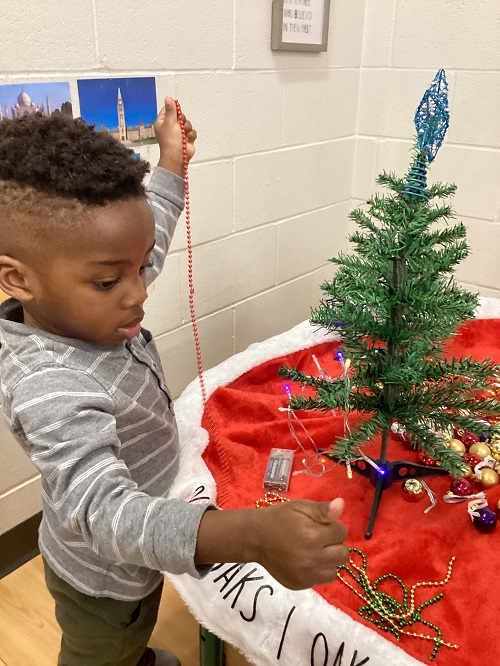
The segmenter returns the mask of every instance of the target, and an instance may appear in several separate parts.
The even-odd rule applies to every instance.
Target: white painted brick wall
[[[422,93],[439,67],[446,69],[450,83],[451,128],[430,176],[458,182],[456,209],[468,226],[473,255],[461,268],[460,278],[486,295],[499,295],[498,269],[500,156],[498,27],[500,12],[499,0],[332,0],[329,45],[327,53],[272,52],[270,46],[271,0],[213,0],[209,3],[148,0],[70,0],[66,3],[4,0],[0,17],[0,83],[69,80],[77,115],[76,80],[81,77],[156,76],[158,102],[168,95],[177,97],[200,133],[191,169],[195,296],[205,367],[211,367],[257,340],[276,334],[307,318],[321,296],[319,285],[333,273],[327,259],[346,247],[347,211],[374,192],[374,179],[380,169],[406,171],[411,146],[413,113]],[[178,395],[197,374],[188,303],[184,216],[180,221],[165,271],[151,291],[145,324],[154,331],[174,395]],[[0,483],[0,514],[14,517],[0,524],[0,533],[38,510],[36,474],[0,432],[0,466],[15,471]],[[158,156],[157,146],[141,148],[141,154],[154,163]]]
[[[500,3],[496,0],[418,0],[367,0],[360,77],[360,93],[352,197],[363,200],[376,191],[375,178],[383,169],[404,175],[408,168],[414,133],[413,115],[423,93],[438,69],[445,68],[449,84],[450,126],[444,142],[429,173],[429,182],[440,180],[457,183],[458,191],[452,202],[459,218],[466,224],[471,255],[457,268],[457,279],[469,289],[490,296],[500,296],[500,265],[497,258],[500,240]]]

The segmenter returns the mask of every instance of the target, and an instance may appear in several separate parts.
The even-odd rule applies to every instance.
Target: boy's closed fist
[[[184,160],[182,144],[182,134],[181,127],[177,113],[176,101],[171,98],[167,97],[154,125],[155,134],[158,140],[160,151],[160,157],[158,165],[182,177],[184,176]],[[186,155],[188,163],[195,153],[195,148],[194,143],[197,137],[197,133],[190,122],[182,112],[181,117],[183,122],[186,135]]]
[[[196,564],[212,564],[218,562],[257,562],[264,566],[275,579],[288,588],[298,590],[333,581],[336,576],[337,567],[349,560],[349,551],[343,542],[347,537],[347,528],[338,520],[344,508],[344,500],[337,498],[331,502],[320,503],[307,500],[296,500],[260,509],[234,509],[218,511],[214,510],[206,511],[200,522],[195,558]]]
[[[320,503],[307,500],[296,500],[253,511],[249,519],[247,547],[256,551],[253,559],[263,565],[273,577],[288,588],[298,590],[335,580],[337,567],[349,560],[349,549],[343,544],[348,534],[346,527],[338,519],[344,508],[344,500],[337,498],[331,502]]]

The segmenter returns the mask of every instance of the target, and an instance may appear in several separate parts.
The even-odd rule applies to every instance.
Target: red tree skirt
[[[395,483],[383,493],[371,541],[364,538],[375,490],[367,479],[354,475],[350,481],[343,466],[338,466],[317,479],[301,473],[292,477],[287,497],[326,501],[341,495],[347,503],[343,519],[349,530],[348,545],[364,550],[368,560],[367,572],[371,581],[385,573],[393,573],[404,581],[408,589],[417,582],[443,580],[452,555],[456,559],[450,582],[445,587],[419,588],[416,595],[417,605],[443,591],[445,597],[423,611],[422,617],[440,627],[444,641],[459,644],[459,650],[441,647],[435,663],[461,666],[483,663],[497,664],[500,645],[496,622],[500,614],[500,580],[496,581],[496,561],[500,527],[488,534],[478,533],[467,513],[467,503],[447,504],[441,499],[450,487],[450,477],[430,477],[426,481],[438,498],[438,505],[426,515],[423,510],[430,505],[427,496],[418,503],[409,503],[404,499],[400,483]],[[211,441],[203,456],[218,485],[228,483],[229,494],[223,508],[252,507],[263,496],[262,483],[269,451],[273,447],[295,449],[297,445],[289,432],[287,414],[277,409],[287,405],[287,396],[283,389],[285,381],[276,374],[280,365],[293,365],[309,374],[318,375],[312,356],[316,355],[320,364],[334,376],[340,374],[340,364],[334,359],[335,343],[329,342],[265,362],[250,370],[227,386],[216,389],[207,405],[220,438],[220,445],[229,459],[230,468],[225,477],[221,473],[217,447]],[[471,356],[478,360],[490,358],[500,363],[500,319],[475,320],[464,326],[449,347],[449,355],[457,357]],[[343,431],[343,417],[313,412],[298,413],[319,448],[327,448]],[[323,598],[358,621],[377,631],[375,625],[360,618],[358,611],[363,602],[340,581],[315,588]],[[431,641],[404,636],[397,644],[416,659],[427,662],[434,645]],[[388,459],[417,461],[415,452],[391,440]],[[486,492],[490,508],[495,508],[500,497],[500,486]],[[434,636],[436,632],[418,622],[407,630]],[[294,471],[303,470],[303,451],[295,453]],[[306,450],[312,453],[312,446],[299,426],[297,430]],[[381,588],[401,600],[401,595],[396,585]],[[375,444],[370,454],[376,458],[380,448]],[[396,642],[392,633],[384,632],[385,639]],[[300,392],[300,387],[292,385],[292,393]],[[208,430],[205,416],[202,425]]]

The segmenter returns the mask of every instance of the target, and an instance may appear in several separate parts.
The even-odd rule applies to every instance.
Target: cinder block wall
[[[0,83],[70,80],[75,114],[79,115],[76,80],[83,77],[156,76],[158,102],[168,95],[177,98],[199,132],[196,155],[190,170],[192,199],[195,299],[205,368],[211,367],[252,343],[278,333],[307,318],[321,295],[319,285],[331,271],[326,259],[345,247],[353,165],[364,14],[364,1],[336,0],[332,1],[329,48],[326,53],[273,52],[270,48],[271,0],[212,0],[208,3],[148,0],[69,0],[65,3],[3,0],[0,16]],[[188,303],[185,224],[181,219],[164,272],[152,287],[145,324],[155,333],[170,387],[176,396],[197,374]],[[8,435],[3,422],[0,426],[0,534],[39,510],[39,480],[33,467]],[[154,145],[140,152],[154,164],[158,157]]]
[[[457,278],[467,288],[487,296],[500,297],[500,163],[500,3],[496,0],[418,0],[368,0],[366,4],[356,143],[355,169],[352,191],[353,198],[361,202],[376,190],[375,177],[383,170],[404,174],[409,166],[414,135],[413,116],[422,94],[440,68],[445,69],[449,85],[450,126],[444,142],[429,172],[429,182],[443,181],[456,183],[458,190],[452,201],[459,219],[467,226],[471,255],[458,267]]]

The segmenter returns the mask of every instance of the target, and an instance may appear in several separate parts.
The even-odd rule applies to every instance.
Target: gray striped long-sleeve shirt
[[[64,338],[19,324],[20,303],[11,299],[0,305],[0,394],[3,411],[11,430],[40,472],[42,479],[43,515],[39,536],[40,551],[57,574],[76,589],[88,595],[126,600],[142,599],[160,583],[162,570],[199,576],[205,571],[194,565],[194,554],[199,523],[207,506],[191,505],[179,499],[165,499],[178,470],[178,437],[171,397],[165,382],[158,353],[150,333],[143,328],[139,336],[116,347],[101,347],[71,338]],[[149,284],[161,271],[174,229],[184,203],[184,182],[175,175],[157,167],[152,176],[147,194],[156,221],[156,245],[152,253],[153,266],[147,276]]]

